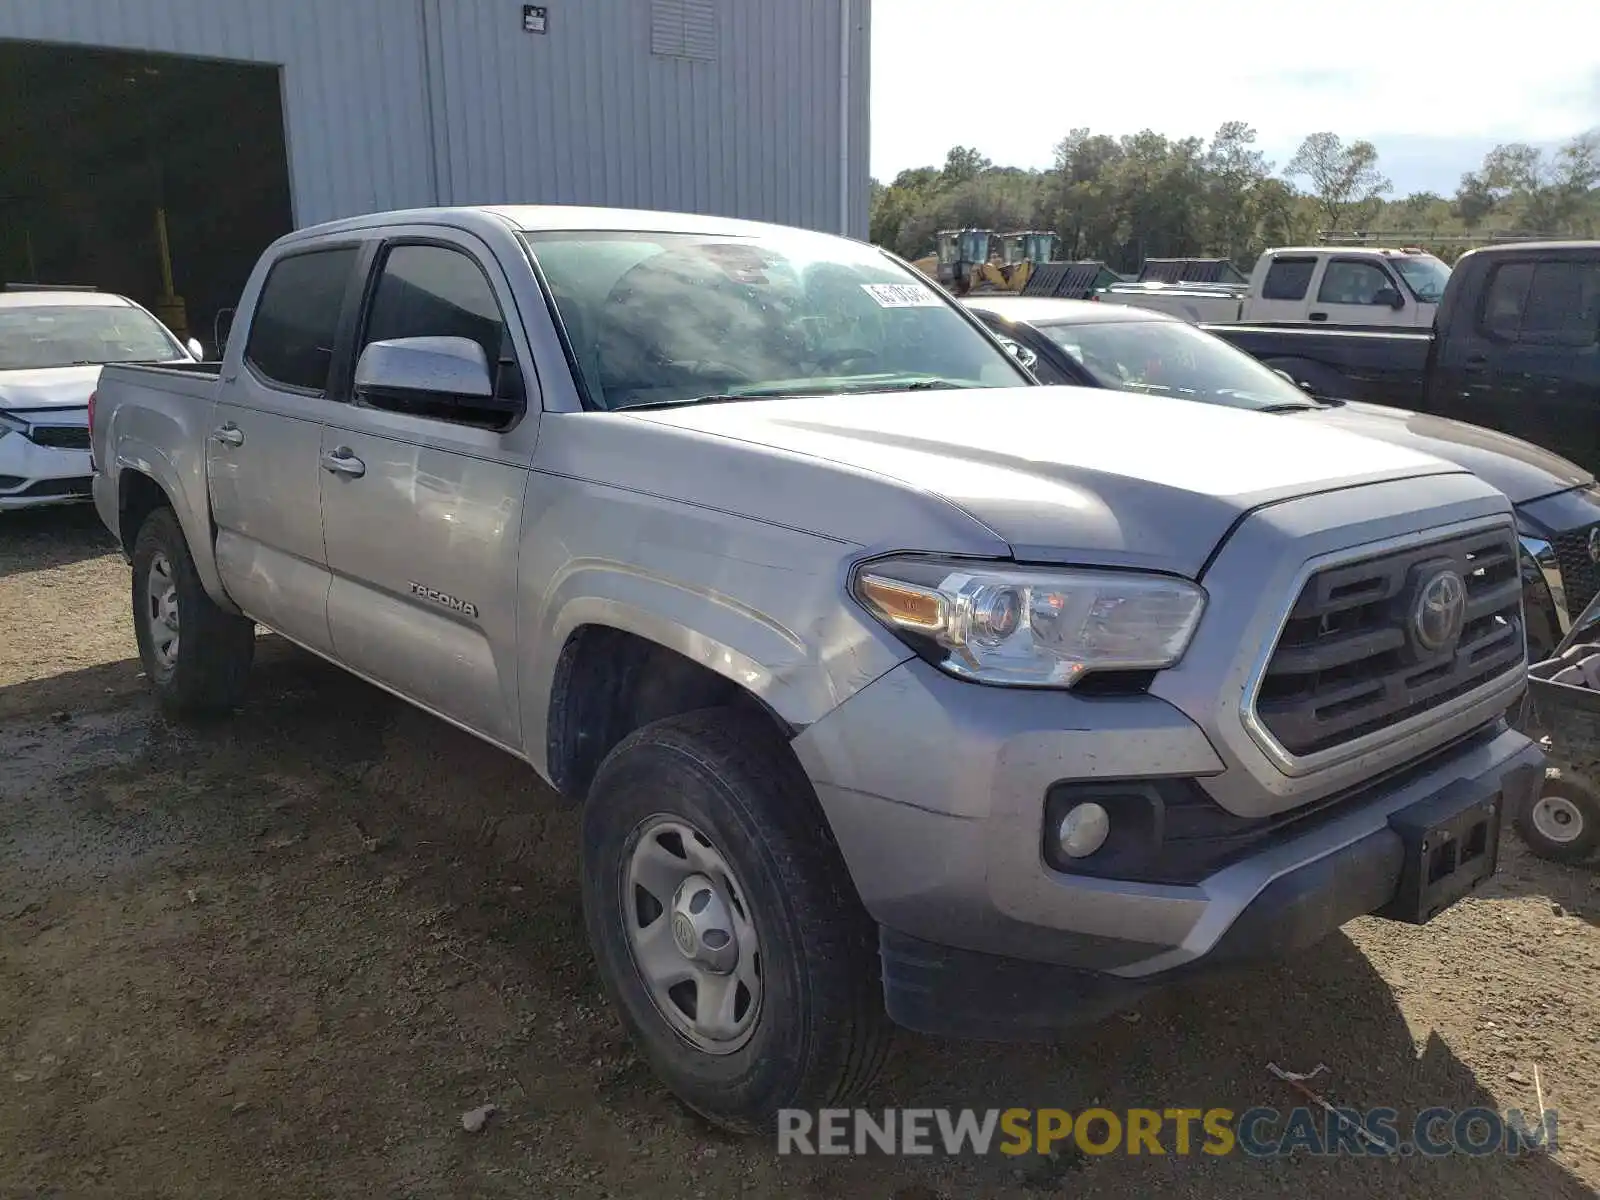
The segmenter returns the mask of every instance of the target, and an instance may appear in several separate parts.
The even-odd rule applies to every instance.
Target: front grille
[[[40,481],[13,495],[25,497],[38,498],[89,495],[91,491],[92,481],[90,477],[75,477]]]
[[[1560,534],[1551,540],[1559,564],[1568,613],[1575,620],[1600,589],[1600,568],[1590,556],[1589,547],[1592,529],[1600,528],[1599,524]]]
[[[29,431],[27,436],[35,444],[44,448],[86,450],[90,449],[89,430],[82,426],[61,426],[35,425]]]
[[[1256,716],[1284,750],[1299,757],[1326,751],[1427,712],[1497,678],[1522,664],[1526,655],[1517,544],[1513,530],[1507,527],[1479,531],[1319,570],[1307,580],[1280,636],[1255,698]],[[1466,584],[1465,612],[1458,638],[1434,651],[1427,651],[1412,626],[1417,599],[1425,585],[1445,568],[1455,570]]]

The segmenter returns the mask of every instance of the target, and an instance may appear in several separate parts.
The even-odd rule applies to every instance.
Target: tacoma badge
[[[408,584],[412,594],[425,598],[469,618],[477,619],[478,611],[475,605],[428,586],[410,580]]]

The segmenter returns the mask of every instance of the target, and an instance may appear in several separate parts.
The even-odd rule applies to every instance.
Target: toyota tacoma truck
[[[560,792],[581,802],[582,906],[601,981],[648,1062],[690,1107],[732,1128],[769,1127],[779,1109],[837,1104],[873,1078],[891,1025],[978,1038],[1047,1038],[1195,973],[1286,955],[1365,913],[1421,924],[1493,873],[1502,812],[1530,798],[1544,759],[1504,718],[1526,685],[1514,515],[1506,497],[1456,465],[1336,429],[1165,398],[1036,385],[984,326],[897,258],[847,238],[711,217],[563,207],[489,207],[376,214],[294,232],[268,248],[246,285],[220,368],[107,367],[92,412],[95,503],[131,561],[133,626],[158,699],[179,714],[240,705],[259,625],[523,759]]]

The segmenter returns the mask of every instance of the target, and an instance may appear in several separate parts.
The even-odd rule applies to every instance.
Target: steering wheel
[[[674,360],[669,363],[670,366],[684,369],[696,376],[727,379],[740,382],[754,382],[756,377],[746,370],[729,363],[716,360]]]

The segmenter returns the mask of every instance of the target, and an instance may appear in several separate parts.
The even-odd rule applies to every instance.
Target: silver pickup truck
[[[1197,971],[1289,953],[1363,913],[1422,923],[1494,871],[1502,811],[1530,799],[1543,758],[1503,717],[1526,686],[1516,529],[1506,497],[1439,459],[1340,431],[1172,399],[1033,385],[989,331],[901,262],[869,246],[821,234],[707,217],[571,208],[502,207],[381,214],[300,231],[271,246],[247,283],[221,366],[105,369],[92,414],[95,503],[132,562],[135,631],[152,688],[179,713],[239,705],[259,624],[523,759],[563,794],[583,801],[583,905],[602,981],[645,1056],[685,1103],[731,1128],[767,1125],[779,1109],[836,1103],[871,1080],[891,1021],[922,1031],[987,1038],[1048,1037]]]

